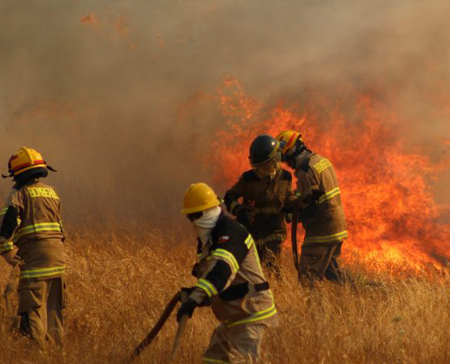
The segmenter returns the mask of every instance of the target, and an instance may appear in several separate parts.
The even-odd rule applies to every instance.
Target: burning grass
[[[305,94],[301,102],[263,103],[249,96],[237,79],[227,77],[218,89],[220,109],[228,126],[219,130],[213,143],[215,153],[206,156],[206,161],[211,167],[216,183],[226,189],[235,182],[240,174],[249,168],[248,159],[248,148],[257,134],[267,134],[275,136],[282,130],[291,129],[302,132],[307,147],[331,160],[336,170],[350,234],[350,243],[347,252],[373,256],[377,261],[404,262],[412,269],[421,269],[423,261],[438,267],[449,262],[448,248],[449,224],[442,222],[442,207],[435,201],[433,185],[442,171],[448,170],[450,163],[448,157],[434,162],[429,156],[425,147],[418,146],[412,150],[406,147],[405,134],[416,121],[396,113],[387,100],[376,96],[376,92],[362,93],[354,89],[345,90],[340,97],[331,98],[319,93]],[[436,145],[443,146],[443,140],[436,140]]]
[[[391,266],[389,273],[375,273],[356,258],[347,264],[347,268],[357,275],[357,289],[324,283],[313,291],[302,289],[297,284],[290,253],[287,248],[281,260],[286,279],[281,282],[271,281],[282,324],[267,335],[263,352],[264,363],[337,363],[450,363],[449,309],[450,305],[450,277],[442,272],[407,273],[398,266]],[[189,274],[195,255],[195,240],[175,230],[167,234],[158,230],[141,228],[132,232],[115,230],[106,235],[93,231],[77,234],[71,230],[67,245],[69,271],[67,277],[68,284],[66,318],[66,363],[120,363],[143,338],[155,322],[165,304],[179,287],[194,284],[194,279]],[[198,363],[216,322],[208,309],[198,309],[190,322],[178,359],[178,363]],[[30,350],[25,339],[9,333],[6,321],[2,319],[0,327],[1,338],[0,363],[60,363],[61,359],[54,355],[44,357]],[[157,339],[135,363],[163,363],[167,360],[175,334],[176,325],[173,316]],[[365,286],[365,276],[384,282],[385,289],[376,289]],[[1,262],[3,287],[8,275],[8,268]],[[187,223],[184,232],[190,232]]]

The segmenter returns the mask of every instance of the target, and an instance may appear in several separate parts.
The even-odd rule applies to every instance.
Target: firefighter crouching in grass
[[[340,192],[335,171],[329,160],[307,149],[300,133],[290,130],[280,132],[276,139],[285,143],[282,149],[283,159],[291,168],[295,169],[295,174],[297,178],[297,194],[316,189],[322,194],[314,204],[300,213],[299,217],[305,231],[305,236],[301,251],[299,267],[299,275],[308,278],[312,282],[316,278],[339,282],[343,282],[344,277],[336,259],[340,255],[342,243],[348,236],[345,216],[341,200]]]
[[[258,252],[262,262],[278,277],[280,276],[279,259],[282,244],[287,238],[285,218],[286,214],[285,208],[296,199],[292,191],[292,177],[290,172],[281,168],[281,153],[280,142],[268,135],[259,135],[252,143],[250,147],[249,159],[252,169],[243,173],[235,185],[226,192],[224,199],[227,210],[237,217],[238,221],[246,227],[256,241]],[[242,198],[242,203],[238,202]]]
[[[1,254],[11,266],[20,265],[20,271],[18,313],[20,317],[20,331],[44,348],[46,340],[58,345],[62,344],[63,324],[62,311],[63,307],[64,285],[62,278],[65,270],[65,255],[63,243],[64,237],[62,229],[60,211],[60,200],[53,188],[39,181],[39,178],[45,178],[48,174],[48,169],[55,171],[48,166],[39,153],[32,149],[21,147],[17,153],[10,158],[8,165],[9,172],[15,183],[4,208],[1,212],[3,217],[0,230],[0,244]],[[17,256],[14,252],[13,244],[18,247]]]
[[[262,271],[256,247],[252,237],[242,225],[224,214],[220,207],[220,201],[212,189],[204,183],[197,183],[190,186],[184,196],[182,213],[186,215],[195,228],[198,237],[197,260],[192,273],[198,278],[198,282],[190,291],[189,297],[180,307],[177,314],[178,322],[185,313],[191,317],[195,308],[210,304],[213,311],[220,324],[213,333],[203,359],[203,363],[254,363],[259,361],[261,343],[267,327],[278,325],[277,313],[271,291]]]

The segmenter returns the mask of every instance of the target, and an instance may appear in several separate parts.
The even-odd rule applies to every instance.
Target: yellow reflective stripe
[[[58,274],[63,274],[65,271],[65,266],[60,266],[56,267],[46,268],[27,270],[21,271],[20,276],[21,279],[34,278],[46,277]]]
[[[250,249],[250,248],[254,242],[254,241],[251,235],[249,234],[245,241],[245,243],[248,249]]]
[[[8,207],[6,207],[7,208],[3,208],[1,211],[0,209],[0,216],[1,216],[5,214],[6,214],[6,213],[8,209]]]
[[[274,304],[269,308],[265,310],[261,311],[260,311],[246,319],[241,320],[228,324],[226,324],[227,327],[231,327],[243,324],[251,323],[266,319],[276,314],[277,312],[275,305]]]
[[[338,195],[341,193],[339,187],[338,187],[334,189],[321,196],[318,200],[317,203],[320,204],[328,200],[329,200]]]
[[[228,261],[234,270],[235,274],[239,269],[239,265],[233,254],[223,249],[216,249],[212,255],[212,256],[221,257]]]
[[[30,225],[22,228],[17,231],[14,237],[14,240],[16,240],[22,236],[25,235],[39,232],[48,231],[55,231],[62,232],[62,228],[60,223],[40,223],[38,224]]]
[[[4,242],[6,243],[1,243],[0,246],[0,252],[5,252],[13,249],[13,243],[11,242]]]
[[[348,231],[344,231],[342,232],[330,235],[323,236],[319,236],[307,237],[304,241],[304,243],[312,243],[316,242],[321,243],[331,242],[344,239],[348,237]]]
[[[207,293],[208,297],[210,297],[214,295],[217,295],[218,293],[217,289],[208,281],[206,279],[200,278],[196,286],[202,289]]]
[[[229,362],[222,361],[220,360],[207,358],[203,358],[203,363],[206,364],[210,364],[208,363],[215,364],[213,363],[222,364],[229,364]]]
[[[331,163],[328,159],[324,158],[322,160],[317,163],[313,165],[313,168],[320,174],[325,170],[333,165]]]

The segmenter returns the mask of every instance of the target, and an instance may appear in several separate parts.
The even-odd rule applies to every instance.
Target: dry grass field
[[[450,363],[450,278],[445,274],[374,274],[355,262],[346,267],[361,276],[375,277],[385,285],[384,289],[367,287],[364,279],[359,278],[356,289],[324,283],[313,290],[298,287],[290,253],[287,249],[282,258],[285,280],[278,282],[270,280],[280,315],[280,326],[269,331],[263,349],[263,363],[307,364],[424,363]],[[102,227],[100,231],[109,231],[104,234],[94,229],[82,233],[70,231],[67,246],[68,257],[66,327],[65,364],[120,363],[145,336],[170,298],[179,287],[193,285],[194,279],[189,275],[195,254],[195,244],[187,223],[168,232],[139,228],[132,231]],[[23,337],[10,333],[7,319],[3,317],[0,326],[0,363],[59,363],[64,361],[56,352],[45,355],[34,350]],[[208,309],[197,309],[190,321],[177,359],[178,363],[198,363],[216,322]],[[170,352],[176,329],[176,321],[172,316],[158,338],[143,353],[135,363],[164,364]],[[7,280],[9,269],[3,261],[0,265],[2,288]],[[0,305],[4,317],[4,302]],[[189,233],[183,236],[182,227]]]

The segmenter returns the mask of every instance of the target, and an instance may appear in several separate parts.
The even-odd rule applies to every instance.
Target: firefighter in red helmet
[[[345,216],[341,199],[341,193],[333,165],[329,160],[309,150],[305,145],[300,133],[290,130],[280,132],[276,139],[285,144],[281,150],[283,161],[295,170],[295,174],[297,178],[297,195],[316,189],[320,190],[320,197],[312,204],[298,215],[305,231],[305,235],[299,264],[299,277],[307,277],[311,280],[324,278],[337,282],[342,282],[343,276],[338,264],[337,259],[341,252],[341,246],[348,235]]]
[[[52,187],[39,180],[48,176],[48,169],[55,171],[46,164],[40,153],[33,149],[23,147],[10,158],[8,165],[9,172],[15,183],[4,208],[0,211],[0,252],[7,262],[14,266],[20,265],[18,316],[20,316],[20,331],[44,348],[47,339],[56,344],[62,344],[63,324],[62,312],[63,308],[64,286],[63,277],[65,270],[65,255],[63,242],[64,238],[60,212],[60,198]],[[14,253],[14,246],[18,247],[17,254]]]

